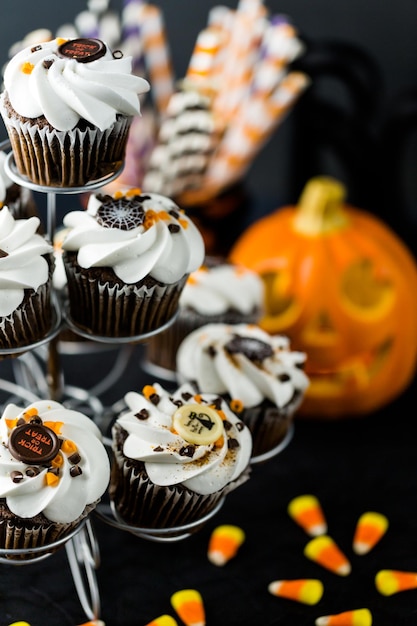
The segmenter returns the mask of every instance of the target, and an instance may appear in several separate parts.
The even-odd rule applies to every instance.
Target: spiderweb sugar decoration
[[[145,217],[145,212],[140,200],[140,196],[131,198],[121,198],[115,199],[107,195],[99,208],[96,215],[97,221],[101,226],[108,228],[116,228],[122,230],[131,230],[143,224]]]

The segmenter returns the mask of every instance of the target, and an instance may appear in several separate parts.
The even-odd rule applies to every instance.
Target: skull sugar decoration
[[[231,260],[256,270],[264,280],[266,292],[265,315],[260,324],[269,333],[287,335],[295,349],[307,353],[306,373],[311,379],[299,415],[328,418],[347,417],[370,413],[396,398],[411,382],[417,364],[417,266],[413,257],[399,237],[375,216],[345,203],[346,189],[338,181],[328,177],[315,177],[307,183],[297,206],[283,207],[252,224],[236,242],[230,253]]]

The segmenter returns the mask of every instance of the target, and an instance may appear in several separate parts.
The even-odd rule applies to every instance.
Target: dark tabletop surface
[[[208,625],[225,626],[303,626],[314,625],[316,617],[367,607],[372,613],[374,626],[414,626],[417,622],[417,589],[386,597],[377,592],[374,579],[380,568],[417,572],[417,460],[415,434],[416,385],[412,384],[407,391],[388,406],[366,417],[329,421],[296,418],[293,438],[286,449],[274,458],[253,467],[250,480],[228,496],[221,510],[198,532],[181,541],[169,543],[151,541],[111,526],[94,514],[91,519],[99,547],[100,561],[96,573],[100,602],[100,616],[107,626],[143,626],[162,614],[173,615],[182,626],[169,601],[175,590],[196,588],[203,597]],[[41,562],[18,566],[0,563],[0,626],[7,626],[16,620],[27,620],[31,626],[75,626],[88,621],[74,585],[65,547]],[[98,386],[110,372],[110,378],[99,398],[106,409],[118,402],[126,391],[140,388],[151,379],[143,369],[143,345],[108,347],[104,350],[61,355],[61,367],[64,374],[64,394],[82,381],[82,389],[101,391]],[[287,514],[289,501],[300,494],[315,494],[320,501],[328,521],[328,531],[348,557],[352,566],[352,573],[345,577],[334,574],[303,556],[303,550],[310,537]],[[207,558],[208,540],[213,529],[220,524],[236,524],[245,531],[246,539],[235,558],[222,567],[214,566]],[[318,578],[324,583],[324,594],[318,605],[310,606],[272,596],[267,589],[271,581],[294,578]],[[359,516],[366,511],[379,511],[389,519],[389,528],[382,540],[367,555],[357,556],[352,549],[353,533]],[[0,365],[4,380],[15,365],[4,360]]]

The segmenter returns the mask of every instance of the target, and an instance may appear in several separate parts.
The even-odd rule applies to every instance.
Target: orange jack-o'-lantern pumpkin
[[[307,355],[306,370],[311,383],[299,412],[303,416],[332,417],[354,416],[371,412],[391,401],[407,388],[414,376],[417,359],[417,266],[412,255],[399,237],[378,218],[362,210],[345,204],[345,186],[330,177],[316,177],[308,182],[297,205],[281,208],[252,224],[235,243],[230,254],[231,260],[255,269],[263,278],[266,289],[266,313],[260,325],[271,334],[287,334],[294,349],[303,350]]]

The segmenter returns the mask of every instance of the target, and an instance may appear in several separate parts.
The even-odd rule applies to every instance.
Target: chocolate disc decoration
[[[48,464],[58,453],[60,448],[58,436],[50,429],[42,425],[28,423],[17,427],[11,432],[8,445],[10,452],[14,458],[28,464]]]
[[[73,59],[81,63],[87,63],[95,61],[105,55],[106,51],[106,46],[102,40],[90,38],[78,38],[74,39],[70,39],[59,46],[58,53],[61,56]]]

